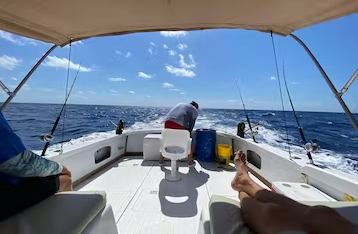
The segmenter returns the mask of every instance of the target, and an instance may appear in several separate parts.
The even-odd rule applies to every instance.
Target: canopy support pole
[[[305,50],[311,58],[320,72],[323,77],[338,101],[343,109],[345,113],[350,120],[352,124],[356,131],[358,131],[358,125],[357,121],[354,117],[342,98],[340,97],[342,96],[337,90],[326,73],[321,66],[310,50],[308,48],[298,37],[292,34],[289,35],[298,42]],[[358,73],[357,71],[356,71],[348,82],[345,87],[348,85],[348,88],[351,83],[352,83],[355,78],[355,74]]]
[[[43,61],[57,46],[58,45],[53,45],[41,58],[29,72],[23,79],[20,83],[11,94],[7,99],[2,105],[0,109],[2,112],[6,107],[16,95],[31,76]]]
[[[2,91],[6,92],[9,96],[12,95],[11,91],[4,85],[6,84],[2,84],[4,83],[0,80],[0,87],[4,90]]]
[[[339,93],[340,97],[341,96],[348,90],[350,86],[354,81],[357,78],[358,74],[358,67],[351,77],[344,86]]]

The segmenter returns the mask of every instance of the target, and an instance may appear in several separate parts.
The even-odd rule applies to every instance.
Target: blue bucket
[[[197,159],[201,161],[210,162],[214,162],[215,160],[216,139],[216,132],[215,130],[207,129],[199,129],[197,130],[196,131],[196,137],[195,154]]]

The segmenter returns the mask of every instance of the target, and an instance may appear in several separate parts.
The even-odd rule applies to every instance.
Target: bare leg
[[[160,156],[159,164],[163,164],[163,163],[165,159],[161,153]]]
[[[239,191],[239,196],[238,196],[241,201],[243,198],[250,198],[250,197],[246,192],[242,191],[240,193]]]
[[[190,167],[195,166],[195,161],[194,163],[193,158],[194,146],[192,141],[191,146],[190,154],[188,156],[188,166]]]
[[[284,196],[267,190],[262,187],[252,180],[249,176],[246,164],[246,158],[245,154],[241,151],[235,153],[236,155],[234,161],[237,171],[235,176],[231,184],[232,188],[240,193],[244,192],[251,197],[255,197],[258,201],[268,203],[273,203],[294,209],[299,209],[303,212],[308,207],[292,200]],[[242,194],[243,198],[246,196]]]
[[[72,180],[70,176],[68,175],[60,175],[59,178],[60,183],[59,188],[59,192],[70,191],[72,191]]]
[[[244,192],[251,197],[254,197],[258,191],[265,190],[264,188],[260,186],[252,180],[249,176],[248,171],[246,165],[246,158],[245,154],[241,151],[235,153],[236,155],[234,160],[236,168],[237,171],[235,176],[231,183],[232,188],[237,191],[240,192]]]
[[[282,195],[266,190],[254,182],[249,176],[246,165],[246,159],[243,152],[237,152],[234,160],[237,170],[235,177],[232,181],[231,185],[234,190],[238,191],[241,202],[242,213],[245,220],[248,224],[256,233],[265,234],[277,233],[289,230],[301,231],[308,233],[351,233],[354,226],[351,222],[341,217],[337,212],[330,208],[321,206],[308,207]]]
[[[188,161],[191,162],[193,161],[193,153],[194,149],[193,142],[191,144],[191,150],[189,155],[188,156]]]

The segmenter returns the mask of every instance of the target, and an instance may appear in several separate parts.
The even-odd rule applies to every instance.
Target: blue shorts
[[[0,182],[0,222],[5,219],[6,219],[27,208],[40,202],[50,196],[58,192],[59,188],[59,175],[52,175],[54,176],[42,177],[34,177],[22,178],[20,182],[17,185]]]

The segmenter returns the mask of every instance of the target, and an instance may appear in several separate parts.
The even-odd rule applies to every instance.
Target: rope
[[[247,121],[251,132],[252,136],[254,142],[257,143],[256,138],[255,140],[254,132],[253,134],[251,123],[247,112],[246,109],[241,93],[238,85],[236,80],[235,78],[235,83],[236,89],[239,95],[243,106],[244,112],[246,116]]]
[[[298,118],[298,117],[294,108],[289,91],[286,78],[285,75],[285,71],[284,60],[283,62],[283,76],[285,84],[286,89],[291,106],[292,110],[294,114],[295,119],[298,126],[299,131],[302,141],[306,144],[307,142],[303,132],[302,126],[301,128]],[[313,161],[312,156],[310,152],[307,152],[307,155],[311,163],[313,164]]]
[[[70,40],[69,47],[68,63],[67,76],[66,84],[65,99],[65,103],[67,102],[68,96],[68,87],[70,71],[71,56],[72,48],[72,40]],[[66,103],[64,106],[63,116],[64,114],[63,122],[62,135],[61,144],[61,148],[60,152],[62,153],[63,149],[64,137],[65,132],[66,114]]]
[[[275,60],[276,74],[278,80],[280,96],[282,109],[283,112],[284,124],[286,132],[287,146],[288,146],[289,158],[292,159],[291,153],[290,146],[288,138],[288,130],[287,126],[286,117],[284,106],[282,91],[280,79],[278,67],[277,57],[276,53],[276,49],[272,32],[271,30],[271,38],[273,50],[274,60]]]

